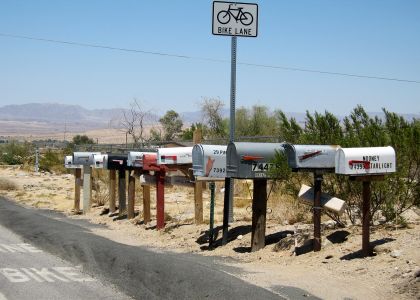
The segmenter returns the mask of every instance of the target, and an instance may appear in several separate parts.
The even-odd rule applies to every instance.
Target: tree
[[[72,143],[75,145],[94,144],[95,143],[93,139],[88,137],[87,135],[75,135],[72,140]]]
[[[203,119],[205,120],[208,126],[209,130],[209,135],[212,137],[227,137],[226,131],[226,127],[222,117],[222,111],[224,104],[220,99],[204,98],[201,104],[201,110],[203,115]]]
[[[173,110],[170,110],[166,112],[166,113],[163,117],[158,120],[161,124],[164,130],[164,140],[170,141],[171,140],[175,139],[179,134],[182,131],[183,123],[178,113]]]
[[[139,145],[139,146],[143,147],[145,140],[145,125],[152,120],[151,110],[146,110],[135,98],[130,104],[130,110],[122,110],[122,117],[120,121],[120,125],[123,129],[126,134],[130,135],[135,145]]]
[[[190,128],[188,128],[182,131],[181,135],[181,139],[185,141],[189,141],[193,140],[193,135],[196,129],[201,129],[203,132],[204,127],[202,123],[193,123]]]

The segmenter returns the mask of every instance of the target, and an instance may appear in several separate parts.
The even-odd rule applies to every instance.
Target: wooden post
[[[84,165],[86,166],[83,166],[83,212],[84,214],[90,211],[91,205],[92,186],[91,177],[91,168],[92,167]]]
[[[194,192],[195,212],[195,224],[202,224],[203,222],[203,183],[198,181],[197,180],[194,184]]]
[[[132,172],[129,171],[129,175],[128,194],[128,203],[127,214],[127,218],[130,219],[134,218],[135,212],[134,213],[135,199],[135,177],[132,170]]]
[[[118,191],[119,209],[119,215],[120,217],[124,215],[126,212],[126,173],[125,169],[119,169],[118,172],[118,178],[119,176],[118,185]]]
[[[314,235],[313,250],[316,252],[321,250],[321,208],[322,210],[321,203],[321,191],[323,176],[320,174],[315,174],[314,172],[314,196],[313,215],[314,231]]]
[[[195,222],[197,225],[203,223],[203,184],[202,182],[198,182],[196,181],[194,185],[194,198],[195,218]],[[193,133],[193,142],[194,144],[198,144],[202,142],[202,133],[201,129],[196,129]]]
[[[80,212],[80,196],[81,178],[81,170],[80,168],[76,168],[77,169],[74,169],[75,182],[75,186],[74,205],[74,213],[76,213],[76,214]]]
[[[362,224],[362,252],[364,256],[368,256],[371,255],[370,242],[370,205],[371,191],[370,182],[370,180],[363,181],[363,200],[362,219],[363,217]]]
[[[110,171],[109,169],[109,191],[110,195],[109,206],[109,211],[110,213],[114,213],[116,210],[116,171],[115,169],[111,169]]]
[[[144,185],[142,186],[143,192],[143,208],[144,224],[145,224],[149,223],[151,219],[150,202],[150,186],[148,185]]]
[[[163,170],[156,172],[156,203],[157,215],[156,213],[157,219],[157,229],[163,229],[165,225],[164,220],[164,188],[165,176],[165,172],[166,171]]]
[[[252,223],[251,250],[252,252],[257,251],[265,247],[265,242],[266,217],[267,205],[267,179],[254,179],[253,201],[252,204]]]

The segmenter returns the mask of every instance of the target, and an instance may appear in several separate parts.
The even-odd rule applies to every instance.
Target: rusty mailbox
[[[335,158],[335,172],[338,174],[342,174],[351,176],[372,175],[378,175],[396,172],[396,159],[395,150],[390,146],[386,147],[375,147],[353,148],[342,148],[337,151]]]
[[[333,171],[335,167],[335,154],[339,146],[331,145],[294,145],[289,143],[285,143],[284,147],[288,162],[289,167],[296,171],[313,171],[320,170]]]
[[[284,143],[263,143],[241,142],[230,142],[227,148],[226,167],[226,176],[231,178],[246,179],[268,179],[272,176],[269,171],[274,166],[273,161],[276,151],[280,152],[284,152]]]
[[[82,166],[81,165],[77,165],[73,164],[73,156],[69,155],[70,156],[65,156],[65,160],[64,164],[65,168],[76,169],[82,168]]]
[[[181,165],[192,164],[192,153],[193,147],[174,147],[172,148],[159,148],[157,152],[157,164],[160,165]]]
[[[226,177],[226,156],[227,146],[223,145],[210,145],[196,144],[193,148],[192,152],[193,176],[216,178],[222,178]]]

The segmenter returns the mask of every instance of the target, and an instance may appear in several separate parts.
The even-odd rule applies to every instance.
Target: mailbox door
[[[192,153],[193,147],[174,147],[172,148],[159,148],[158,151],[158,155],[157,164],[160,165],[175,165],[188,164],[192,164]]]
[[[128,153],[128,157],[127,164],[129,167],[141,168],[143,165],[143,155],[152,152],[144,152],[132,151]]]
[[[206,145],[198,144],[193,147],[193,172],[194,176],[210,177],[215,178],[222,178],[226,177],[226,154],[227,146],[223,145]]]
[[[335,169],[335,154],[339,146],[327,145],[293,145],[288,143],[284,145],[284,146],[288,161],[289,167],[295,170],[299,170],[300,169],[304,170],[325,169]]]
[[[65,156],[65,160],[64,164],[66,168],[67,168],[71,167],[73,163],[72,164],[73,158],[72,156]]]
[[[337,174],[354,175],[354,176],[361,175],[375,175],[396,172],[396,163],[395,150],[389,146],[387,147],[373,147],[351,148],[342,148],[337,151],[336,156],[336,168],[335,170]]]
[[[226,176],[234,178],[245,179],[272,178],[271,177],[269,170],[275,166],[272,162],[275,156],[276,151],[284,152],[283,143],[258,143],[239,142],[235,143],[229,143],[227,150],[227,157],[226,166],[227,172]]]
[[[143,169],[146,170],[154,170],[156,169],[157,161],[157,154],[155,153],[152,153],[148,154],[144,154],[143,159]]]

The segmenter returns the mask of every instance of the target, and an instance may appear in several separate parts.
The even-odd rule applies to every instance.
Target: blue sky
[[[0,105],[40,102],[52,102],[81,105],[87,108],[103,108],[128,107],[133,98],[137,98],[147,107],[162,114],[169,108],[181,112],[198,110],[202,97],[220,97],[229,108],[230,80],[230,64],[58,44],[0,36]],[[420,81],[420,1],[413,0],[329,1],[253,1],[259,5],[259,36],[255,38],[238,38],[238,61],[242,62],[415,80]],[[76,1],[14,1],[1,0],[0,5],[0,33],[12,34],[157,52],[230,60],[230,38],[211,35],[212,1],[105,1]],[[237,65],[237,107],[258,104],[289,112],[320,111],[326,110],[338,114],[346,114],[359,103],[369,111],[378,111],[383,107],[399,113],[420,113],[420,84],[338,76]]]

